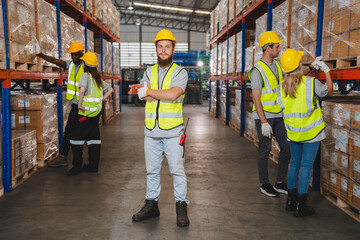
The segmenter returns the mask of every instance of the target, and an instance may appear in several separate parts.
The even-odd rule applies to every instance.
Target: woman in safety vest
[[[326,137],[324,131],[325,125],[323,118],[322,110],[319,103],[319,98],[333,95],[333,86],[328,66],[318,57],[311,65],[316,69],[325,72],[326,78],[326,83],[325,85],[313,77],[303,76],[305,69],[300,62],[304,52],[291,49],[287,49],[281,57],[281,66],[286,75],[281,85],[278,94],[278,102],[283,111],[283,116],[288,138],[290,140],[291,158],[290,167],[288,173],[288,196],[286,206],[286,211],[294,211],[294,217],[300,217],[314,214],[314,209],[307,206],[308,188],[310,181],[313,164],[321,142]]]
[[[101,142],[100,138],[99,119],[102,107],[102,102],[114,91],[107,82],[103,82],[96,68],[98,64],[97,58],[95,54],[91,52],[87,52],[81,58],[83,61],[83,66],[84,72],[79,81],[79,97],[78,108],[79,110],[76,125],[70,141],[73,154],[73,168],[66,172],[68,176],[76,175],[84,170],[90,172],[97,172],[99,163]],[[89,164],[82,168],[83,161],[82,156],[82,150],[85,142],[87,143],[88,149],[88,157]],[[106,92],[105,95],[102,93]]]

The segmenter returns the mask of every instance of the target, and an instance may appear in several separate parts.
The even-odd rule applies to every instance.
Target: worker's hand
[[[142,99],[146,97],[147,95],[146,91],[148,90],[148,85],[146,84],[144,84],[144,86],[138,89],[138,95],[139,99]]]
[[[266,137],[271,138],[273,131],[272,133],[272,128],[268,122],[266,123],[262,123],[261,128],[262,135]]]
[[[84,113],[86,110],[84,106],[80,105],[78,105],[79,112],[80,111]]]
[[[325,74],[329,72],[330,71],[329,67],[324,63],[326,62],[320,61],[318,64],[319,67],[321,71],[323,71]]]
[[[311,63],[311,66],[317,70],[321,69],[320,68],[318,64],[322,61],[322,56],[318,56],[314,61],[314,62]]]

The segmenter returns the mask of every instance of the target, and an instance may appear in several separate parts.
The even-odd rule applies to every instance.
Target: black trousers
[[[71,134],[72,134],[74,130],[74,126],[76,126],[76,122],[78,121],[77,115],[78,117],[78,105],[76,104],[72,104],[71,106],[71,110],[69,114],[67,123],[66,125],[64,134],[62,144],[60,151],[60,155],[67,156],[70,149],[70,142]]]
[[[78,120],[84,116],[77,114],[77,120],[74,128],[72,133],[70,142],[73,154],[73,166],[81,168],[83,164],[83,160],[82,156],[84,143],[87,143],[88,147],[88,157],[89,165],[92,170],[97,171],[99,165],[101,145],[100,133],[99,124],[99,118],[101,114],[99,114],[95,117],[88,117],[85,121],[80,123]]]
[[[287,176],[288,166],[291,157],[290,148],[290,144],[287,140],[287,134],[283,118],[274,118],[270,119],[266,119],[272,128],[273,134],[279,145],[280,149],[280,153],[278,163],[278,168],[276,180],[277,181],[285,182]],[[261,122],[259,119],[255,119],[256,128],[259,140],[258,155],[258,165],[259,179],[261,184],[265,184],[269,183],[268,168],[268,164],[269,154],[271,150],[272,143],[272,139],[269,138],[262,135],[261,128]]]

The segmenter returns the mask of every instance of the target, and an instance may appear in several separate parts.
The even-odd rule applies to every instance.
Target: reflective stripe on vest
[[[291,140],[295,142],[299,142],[308,141],[315,138],[325,127],[323,119],[322,109],[320,107],[318,98],[314,94],[314,78],[310,77],[303,76],[302,81],[299,85],[295,93],[296,98],[291,98],[288,94],[285,98],[285,92],[281,86],[278,96],[278,100],[279,106],[283,109],[284,119],[285,126],[287,130],[287,137]]]
[[[79,100],[79,81],[83,73],[83,68],[81,64],[79,68],[79,69],[75,77],[75,65],[72,61],[69,66],[68,77],[67,87],[66,98],[67,100],[71,100],[75,97],[73,96],[76,95],[76,99]]]
[[[263,110],[267,112],[276,113],[277,113],[281,112],[281,108],[279,106],[276,101],[277,97],[277,93],[279,89],[279,82],[281,83],[283,80],[283,76],[282,71],[280,65],[277,61],[274,60],[279,75],[279,79],[277,79],[275,75],[272,70],[271,70],[267,64],[260,60],[255,64],[254,68],[256,68],[260,73],[262,77],[264,83],[261,92],[260,100],[263,106]],[[250,81],[251,79],[251,72],[253,69],[248,74]],[[256,111],[255,104],[253,106],[253,111]]]
[[[180,97],[174,101],[156,100],[158,101],[147,101],[145,108],[145,124],[146,128],[150,130],[154,129],[156,125],[157,120],[159,128],[165,130],[169,130],[183,124],[183,102],[185,95],[185,93]],[[162,90],[170,89],[171,83],[172,78],[176,76],[182,69],[174,63],[169,67],[167,74],[166,73],[161,86],[159,86],[159,79],[158,68],[160,67],[156,63],[151,69],[150,79],[151,89]],[[180,69],[178,70],[175,72],[176,69]]]
[[[88,73],[90,80],[90,91],[89,95],[85,96],[84,96],[82,104],[82,106],[84,106],[86,110],[85,112],[81,112],[79,109],[79,114],[84,116],[93,117],[97,116],[100,112],[102,108],[102,104],[103,92],[101,88],[102,87],[98,87],[95,81],[92,77],[90,73]]]

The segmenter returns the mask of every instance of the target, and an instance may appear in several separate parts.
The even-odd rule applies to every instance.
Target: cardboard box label
[[[337,159],[338,157],[336,152],[332,152],[332,154],[331,161],[335,163],[337,163]]]
[[[358,121],[359,123],[360,119],[360,111],[356,111],[355,114],[355,121]]]
[[[336,138],[335,149],[339,150],[343,152],[347,152],[347,147],[348,139],[349,137],[347,132],[346,131],[338,130],[336,128],[335,140]]]
[[[346,192],[347,190],[348,184],[348,180],[344,178],[342,178],[341,181],[341,188],[345,190]]]
[[[360,173],[360,161],[356,160],[355,159],[353,163],[354,165],[354,169],[355,171]]]
[[[19,116],[19,124],[26,124],[24,123],[29,124],[30,122],[30,116],[25,116],[27,117],[21,116]]]
[[[331,173],[330,179],[331,183],[333,183],[335,186],[337,183],[337,175],[333,173]]]
[[[11,128],[15,128],[15,114],[11,114]]]
[[[360,198],[360,186],[358,186],[354,184],[353,185],[353,195],[359,198]]]
[[[342,166],[346,168],[348,167],[348,157],[346,156],[342,156],[341,161]]]
[[[29,99],[25,99],[24,101],[24,99],[20,99],[19,101],[18,99],[18,107],[30,107],[30,103]]]
[[[350,6],[351,0],[340,0],[342,1],[338,1],[339,7],[340,9],[343,8]]]

